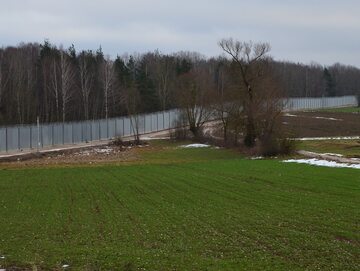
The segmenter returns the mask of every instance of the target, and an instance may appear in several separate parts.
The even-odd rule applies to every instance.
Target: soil
[[[293,137],[328,137],[351,136],[360,136],[360,113],[346,113],[324,112],[292,112],[282,117],[283,126],[285,131]]]
[[[92,165],[108,163],[121,163],[135,161],[139,158],[139,153],[143,149],[150,148],[146,142],[140,145],[135,145],[127,141],[124,145],[117,146],[112,144],[68,150],[62,150],[46,153],[33,153],[19,157],[0,160],[0,165],[2,168],[23,167],[61,166],[88,165]]]
[[[24,155],[11,157],[4,159],[0,159],[0,168],[36,167],[51,166],[73,166],[122,163],[132,162],[140,159],[141,152],[151,150],[153,147],[147,144],[139,145],[134,145],[128,142],[125,142],[119,145],[101,145],[76,149],[54,151],[47,153],[31,153]],[[351,136],[360,136],[360,114],[356,113],[309,112],[292,112],[282,116],[283,130],[292,137],[328,137]],[[222,138],[222,134],[220,130],[213,127],[219,127],[219,122],[214,121],[204,127],[205,132],[215,140]],[[244,148],[243,152],[251,156],[256,154],[258,150]],[[164,136],[164,132],[154,136]]]

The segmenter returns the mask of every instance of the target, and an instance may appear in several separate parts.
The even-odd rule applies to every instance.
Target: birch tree
[[[60,64],[61,84],[60,91],[62,102],[62,121],[65,122],[66,118],[67,110],[67,106],[71,99],[73,95],[73,93],[72,88],[74,84],[75,74],[75,68],[68,54],[63,50],[61,50],[60,53]]]
[[[84,117],[87,121],[89,118],[89,107],[90,103],[89,102],[90,94],[92,90],[94,82],[94,73],[92,69],[92,62],[91,64],[92,58],[92,53],[83,51],[80,56],[79,63],[80,88],[83,103]]]
[[[101,80],[104,94],[105,114],[105,118],[107,119],[109,115],[109,98],[112,96],[114,79],[114,64],[112,60],[111,60],[109,56],[107,56],[103,61],[101,65]]]

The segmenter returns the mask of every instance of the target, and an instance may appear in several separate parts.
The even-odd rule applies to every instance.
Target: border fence
[[[19,151],[30,149],[41,149],[45,147],[64,145],[76,144],[95,141],[108,140],[112,138],[130,136],[134,135],[134,119],[137,123],[136,126],[140,135],[175,128],[176,122],[180,113],[179,109],[139,115],[133,118],[127,117],[123,117],[75,122],[23,125],[17,125],[6,127],[0,127],[0,152]],[[357,105],[357,101],[356,96],[344,96],[341,97],[303,98],[296,98],[284,99],[283,103],[285,111],[307,110],[351,106]]]

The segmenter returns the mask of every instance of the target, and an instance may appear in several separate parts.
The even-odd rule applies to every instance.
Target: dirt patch
[[[294,137],[315,137],[350,136],[360,136],[360,114],[347,113],[327,112],[291,112],[291,114],[286,114],[282,118],[283,125],[286,132],[290,134],[294,135]]]
[[[76,165],[92,165],[108,163],[121,163],[135,161],[139,158],[139,153],[144,149],[150,148],[146,142],[140,145],[131,144],[131,142],[127,142],[120,146],[111,144],[105,145],[81,148],[82,149],[63,150],[47,153],[31,153],[18,157],[11,157],[7,159],[3,159],[0,163],[0,166],[4,168],[21,167],[35,167],[65,165],[73,166]]]

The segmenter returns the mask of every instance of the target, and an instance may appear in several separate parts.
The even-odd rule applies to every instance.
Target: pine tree
[[[331,97],[336,96],[336,85],[334,80],[330,72],[326,67],[324,70],[324,77],[326,85],[325,87],[325,91],[327,94],[327,95]]]

